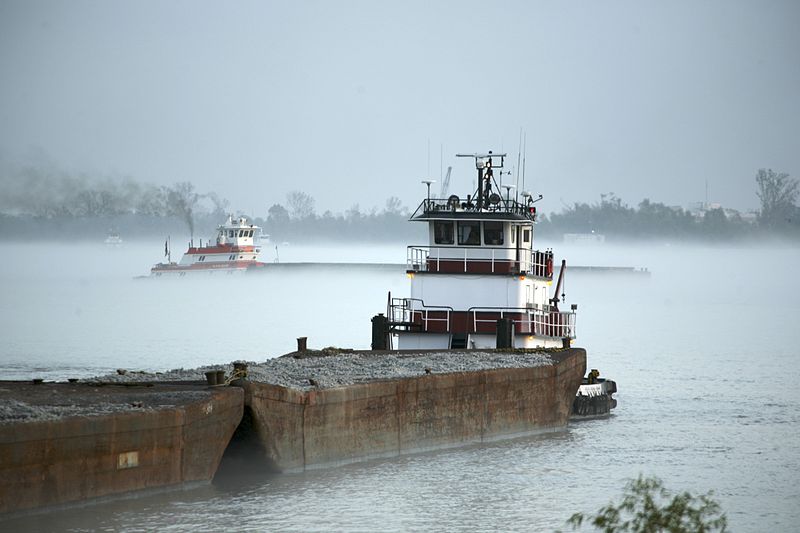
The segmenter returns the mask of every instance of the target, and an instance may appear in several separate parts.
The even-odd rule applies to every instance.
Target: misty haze
[[[800,7],[792,2],[614,3],[374,3],[174,2],[162,4],[0,1],[0,235],[0,390],[14,382],[93,382],[106,376],[261,362],[295,351],[304,336],[311,348],[371,349],[373,319],[394,298],[410,298],[414,249],[434,246],[434,225],[412,220],[437,203],[468,212],[483,201],[481,158],[458,158],[455,154],[506,154],[486,189],[487,210],[519,202],[534,224],[533,248],[555,254],[551,291],[577,314],[574,345],[586,349],[588,366],[619,384],[618,405],[609,416],[573,422],[555,432],[291,474],[248,475],[175,491],[25,516],[0,516],[0,530],[229,530],[565,531],[568,517],[620,500],[627,480],[654,475],[675,492],[714,493],[732,531],[792,531],[800,518],[800,452],[794,443],[800,419],[795,380],[800,341],[797,266],[800,262],[800,99]],[[22,420],[13,402],[0,405],[0,426]],[[224,255],[225,268],[204,270],[205,250]],[[225,251],[232,241],[255,255],[252,262]],[[469,285],[466,252],[459,281]]]

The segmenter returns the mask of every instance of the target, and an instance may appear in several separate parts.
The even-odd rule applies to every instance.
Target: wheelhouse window
[[[434,221],[434,240],[435,244],[443,244],[450,245],[454,244],[454,227],[452,221]]]
[[[474,221],[466,221],[462,222],[460,220],[457,224],[458,232],[458,245],[474,245],[478,246],[481,244],[480,233],[480,222]]]
[[[503,222],[484,222],[484,243],[487,245],[501,245],[504,243]]]
[[[530,229],[524,229],[522,233],[522,241],[527,244],[530,243],[530,237],[531,233]]]

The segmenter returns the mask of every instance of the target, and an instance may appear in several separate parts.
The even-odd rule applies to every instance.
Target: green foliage
[[[272,236],[274,241],[320,241],[358,240],[362,242],[377,241],[397,241],[421,244],[427,240],[425,235],[426,227],[422,224],[408,224],[408,210],[397,197],[391,197],[386,200],[384,209],[380,211],[375,207],[365,213],[358,203],[352,205],[341,213],[326,211],[320,216],[313,211],[314,199],[302,192],[303,199],[294,191],[287,195],[288,209],[279,204],[272,205],[268,211],[268,217],[263,223],[264,231]],[[262,221],[255,219],[256,224],[262,225]]]
[[[573,514],[566,523],[574,530],[578,530],[585,524],[593,526],[597,530],[606,533],[630,532],[635,533],[655,533],[659,532],[680,533],[704,533],[727,531],[727,519],[720,506],[712,497],[712,492],[697,497],[687,492],[672,495],[663,485],[659,479],[654,477],[646,478],[641,476],[627,483],[621,503],[617,505],[610,503],[600,509],[596,515],[590,517],[582,513]]]
[[[787,173],[777,173],[770,169],[760,169],[756,176],[756,180],[758,188],[757,195],[761,203],[761,209],[759,213],[759,225],[768,229],[785,231],[794,226],[794,230],[798,228],[798,207],[794,204],[800,192],[798,181],[789,177]]]
[[[65,173],[49,164],[21,168],[16,174],[0,177],[0,208],[2,229],[6,237],[21,238],[36,236],[88,235],[113,227],[126,235],[174,232],[173,223],[180,221],[189,229],[190,235],[210,233],[228,212],[228,201],[214,193],[200,194],[189,181],[161,187],[135,181],[127,177],[91,176]],[[762,169],[756,175],[756,194],[762,204],[756,223],[748,222],[732,210],[710,209],[694,212],[645,199],[635,207],[629,206],[613,193],[602,194],[597,203],[575,203],[558,213],[540,214],[536,233],[545,239],[560,240],[564,233],[601,233],[610,241],[622,239],[649,240],[653,239],[731,241],[774,236],[800,238],[800,208],[795,204],[800,192],[800,184],[786,174]],[[340,206],[341,212],[315,213],[315,199],[307,192],[291,191],[283,203],[270,206],[266,219],[251,219],[277,240],[316,240],[398,241],[423,245],[427,240],[425,224],[408,224],[408,210],[396,196],[388,197],[382,210],[376,207],[365,209],[357,203]]]
[[[630,207],[613,193],[601,194],[601,202],[593,204],[577,203],[559,213],[552,214],[549,218],[540,217],[538,231],[539,235],[552,238],[560,238],[563,233],[601,233],[612,239],[626,238],[631,239],[678,239],[729,240],[746,238],[753,233],[753,225],[746,222],[739,216],[726,214],[722,209],[705,210],[699,217],[679,207],[670,206],[645,199],[640,202],[637,208]]]
[[[315,201],[311,195],[301,191],[290,191],[287,196],[287,201],[292,220],[303,220],[315,217],[314,207]]]

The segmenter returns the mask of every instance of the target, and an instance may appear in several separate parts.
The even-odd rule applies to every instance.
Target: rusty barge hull
[[[342,465],[373,458],[394,456],[455,447],[561,429],[566,426],[571,413],[576,391],[586,370],[586,352],[579,348],[571,348],[552,354],[554,365],[527,368],[495,369],[458,373],[425,375],[412,378],[371,382],[334,388],[303,391],[265,383],[245,382],[245,402],[251,411],[253,422],[268,463],[276,471],[291,472]]]
[[[0,424],[0,515],[8,516],[40,508],[55,509],[89,502],[106,500],[139,492],[143,493],[211,481],[230,438],[240,421],[243,413],[243,395],[240,388],[218,388],[197,399],[166,408],[140,409],[103,415],[62,417],[46,420],[24,421]],[[85,385],[50,384],[32,385],[5,382],[2,387],[17,397],[28,399],[46,392],[55,396],[73,393],[78,401],[99,402],[98,393]],[[156,385],[133,396],[146,399],[166,390],[171,394],[188,389],[186,385]],[[126,394],[125,386],[102,386],[102,394]],[[203,386],[194,386],[193,390],[209,390]]]
[[[550,354],[553,365],[522,368],[504,368],[455,373],[429,374],[409,378],[375,381],[338,387],[304,390],[239,379],[236,387],[208,387],[199,384],[145,383],[122,385],[1,383],[0,398],[42,406],[65,405],[65,397],[89,407],[111,400],[125,403],[138,399],[136,408],[114,413],[0,422],[0,518],[91,503],[211,481],[238,426],[246,418],[270,469],[289,472],[336,466],[381,457],[387,457],[455,447],[561,429],[567,425],[577,389],[586,370],[586,352],[573,347]],[[173,393],[186,390],[201,395],[165,408],[155,400],[161,392]]]

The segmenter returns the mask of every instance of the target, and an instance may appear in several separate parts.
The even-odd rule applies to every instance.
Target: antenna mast
[[[426,176],[430,177],[430,140],[428,137],[427,144],[427,169]]]
[[[522,171],[523,191],[525,188],[525,177],[526,155],[526,139],[527,135],[525,132],[523,143],[523,162]]]
[[[440,143],[440,182],[443,178],[443,144]]]
[[[518,160],[517,165],[515,171],[516,174],[515,201],[518,201],[519,191],[519,176],[521,168],[520,163],[522,148],[522,128],[520,128],[519,138],[518,153]]]

